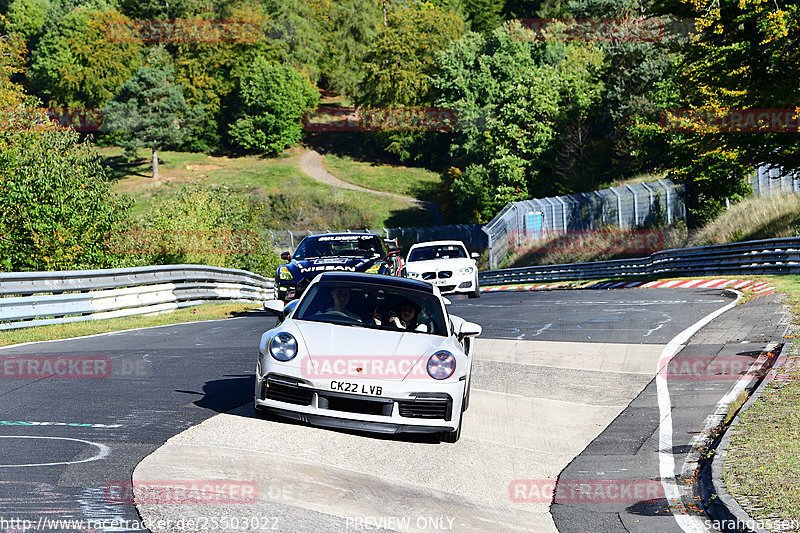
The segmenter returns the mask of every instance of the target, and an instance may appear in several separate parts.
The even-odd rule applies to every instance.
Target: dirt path
[[[441,219],[440,205],[436,203],[424,201],[411,197],[382,191],[378,191],[366,188],[346,182],[338,178],[326,170],[323,165],[323,155],[314,150],[309,150],[302,155],[299,162],[300,169],[311,178],[321,182],[332,186],[391,197],[408,202],[430,212],[436,224]]]

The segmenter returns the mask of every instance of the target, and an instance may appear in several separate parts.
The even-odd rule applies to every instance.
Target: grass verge
[[[767,385],[762,394],[747,410],[739,414],[739,423],[735,428],[724,464],[724,480],[728,490],[752,517],[766,523],[769,519],[800,520],[800,339],[787,340],[788,345],[783,349],[788,353],[786,364],[778,372],[775,379]],[[800,276],[784,276],[772,278],[779,292],[786,293],[793,312],[792,326],[797,328],[797,318],[800,314]]]
[[[324,157],[324,166],[333,174],[340,179],[349,183],[373,190],[387,192],[411,197],[421,200],[429,200],[435,197],[440,184],[439,174],[422,168],[396,166],[385,164],[377,164],[355,160],[351,158],[329,154]]]
[[[299,148],[288,151],[275,158],[251,156],[236,157],[212,156],[206,154],[165,151],[159,152],[159,179],[152,179],[150,160],[144,159],[126,163],[121,148],[99,148],[112,181],[114,190],[134,199],[131,215],[138,218],[147,217],[160,202],[175,195],[183,184],[191,182],[227,187],[260,197],[267,205],[285,205],[287,213],[280,225],[269,229],[313,230],[324,229],[361,229],[367,227],[395,227],[424,225],[431,222],[425,211],[404,200],[370,193],[335,188],[312,179],[299,169],[299,160],[304,150]],[[395,179],[407,171],[414,177],[418,169],[393,166]],[[354,163],[353,168],[370,167],[369,163]]]
[[[0,332],[0,346],[5,346],[22,343],[71,338],[89,335],[139,328],[168,325],[197,321],[223,319],[238,316],[257,307],[256,303],[210,303],[151,316],[136,316],[33,327],[10,330]]]

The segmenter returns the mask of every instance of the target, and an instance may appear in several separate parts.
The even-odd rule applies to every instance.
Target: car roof
[[[375,234],[367,232],[344,232],[340,233],[325,233],[309,235],[304,238],[313,238],[333,236],[353,236],[353,237],[366,235],[380,238]]]
[[[461,241],[455,240],[442,240],[438,241],[431,241],[414,244],[411,248],[412,249],[419,247],[427,246],[450,245],[456,245],[463,246],[466,248],[465,244]]]
[[[364,283],[400,288],[413,289],[432,294],[435,293],[431,284],[422,281],[386,275],[349,272],[330,271],[321,273],[315,281],[322,282]]]

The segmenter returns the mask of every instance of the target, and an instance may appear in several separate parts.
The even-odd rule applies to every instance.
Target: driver
[[[346,316],[360,322],[362,321],[359,316],[347,309],[348,304],[350,299],[351,291],[350,287],[336,287],[331,292],[333,302],[333,306],[325,311],[326,314],[336,314]]]

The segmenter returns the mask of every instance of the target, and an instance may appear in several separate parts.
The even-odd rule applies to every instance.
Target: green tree
[[[22,86],[14,81],[14,78],[25,71],[25,59],[27,52],[26,46],[20,36],[11,34],[13,35],[0,35],[0,109],[10,109],[16,107],[25,99],[25,95]]]
[[[550,172],[560,136],[572,124],[588,117],[602,95],[603,86],[600,80],[603,55],[596,48],[578,43],[530,41],[513,36],[507,23],[487,37],[470,32],[439,56],[440,72],[433,82],[440,96],[436,106],[454,109],[458,117],[456,130],[452,137],[450,151],[455,169],[444,173],[443,184],[450,190],[453,219],[486,222],[509,201],[564,192],[564,178],[555,180]]]
[[[257,57],[274,57],[267,35],[268,14],[255,9],[246,13],[233,9],[226,20],[233,24],[242,24],[242,38],[229,42],[181,42],[168,45],[176,71],[175,81],[182,85],[187,103],[193,108],[202,107],[204,116],[194,129],[194,134],[187,147],[192,150],[210,150],[224,145],[222,140],[227,134],[228,121],[224,119],[234,102],[234,93],[237,81],[242,75],[246,67],[253,64]],[[217,16],[211,12],[199,14],[195,20],[204,20]]]
[[[141,43],[109,40],[107,30],[112,27],[123,26],[131,20],[115,10],[105,11],[83,8],[76,8],[68,13],[54,26],[44,34],[33,54],[29,75],[33,88],[51,106],[102,108],[115,95],[123,82],[131,77],[141,60]]]
[[[463,20],[456,14],[428,3],[404,5],[389,12],[386,26],[381,28],[379,35],[364,59],[364,77],[359,85],[358,104],[374,107],[385,107],[395,105],[421,105],[431,101],[431,80],[437,73],[436,54],[462,35],[464,30]]]
[[[98,154],[88,144],[79,142],[77,133],[61,129],[45,128],[18,130],[0,129],[0,270],[8,271],[104,268],[115,266],[119,258],[106,245],[106,236],[123,228],[127,223],[126,215],[130,202],[112,193]]]
[[[330,22],[330,30],[327,45],[329,54],[322,64],[323,81],[326,86],[342,94],[354,96],[362,76],[362,63],[383,22],[381,4],[379,0],[340,0],[334,4]]]
[[[237,96],[238,101],[237,110],[229,130],[232,145],[242,149],[276,154],[297,143],[302,139],[303,132],[301,118],[304,112],[316,108],[319,101],[319,92],[306,78],[289,66],[275,63],[259,57],[255,62],[246,69],[239,81]]]
[[[29,46],[35,43],[40,35],[45,23],[48,10],[50,6],[50,0],[13,0],[10,4],[6,16],[6,31],[17,33],[21,35]]]
[[[724,116],[731,109],[786,109],[800,111],[800,51],[796,44],[800,36],[800,6],[792,2],[783,6],[762,0],[721,0],[717,2],[687,0],[683,3],[697,16],[700,33],[685,49],[683,59],[677,68],[678,78],[679,106],[696,110],[707,116]],[[736,200],[749,191],[744,178],[760,164],[786,169],[794,169],[800,165],[800,142],[796,134],[770,131],[744,132],[725,132],[706,124],[688,123],[686,133],[668,133],[669,152],[675,156],[672,174],[687,185],[687,207],[693,224],[698,225],[712,218],[724,208],[725,198]]]
[[[134,151],[139,148],[148,148],[152,150],[153,178],[158,178],[158,150],[163,147],[180,146],[191,136],[193,123],[199,118],[200,110],[191,110],[184,99],[182,86],[174,82],[174,70],[170,65],[157,67],[153,66],[144,66],[139,68],[134,76],[122,85],[119,95],[104,108],[104,126],[118,135],[116,143],[130,151]]]
[[[321,71],[321,64],[326,53],[326,34],[330,27],[329,18],[330,9],[325,10],[321,0],[282,0],[270,20],[268,34],[272,41],[278,60],[291,66],[296,70],[306,76],[312,83],[316,83],[319,79]]]
[[[178,19],[184,17],[194,6],[194,0],[172,0],[168,1],[160,0],[121,0],[120,4],[124,13],[134,19]]]

